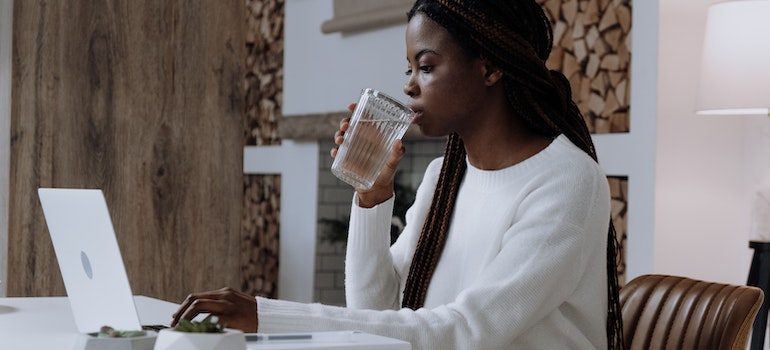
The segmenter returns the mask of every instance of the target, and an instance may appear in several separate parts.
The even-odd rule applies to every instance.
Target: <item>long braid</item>
[[[443,164],[429,213],[420,236],[410,269],[406,284],[402,303],[402,307],[417,309],[422,307],[431,278],[440,257],[446,238],[455,200],[459,186],[466,169],[464,144],[457,134],[451,134],[448,139]]]
[[[469,54],[485,58],[504,73],[503,82],[508,100],[515,112],[535,131],[551,137],[562,134],[597,161],[597,155],[590,134],[582,115],[572,99],[569,82],[562,73],[548,69],[544,64],[552,50],[553,35],[551,24],[540,5],[531,0],[499,1],[469,0],[418,0],[407,16],[411,19],[418,11],[445,28]],[[403,306],[415,309],[423,305],[427,287],[443,247],[456,193],[465,170],[465,153],[455,148],[463,146],[457,135],[452,135],[449,140],[441,173],[429,215],[424,227],[413,259],[404,293]],[[620,256],[619,243],[611,218],[607,235],[607,280],[608,284],[607,339],[609,349],[623,349],[622,320],[618,295],[619,289],[617,266]]]
[[[608,349],[625,349],[625,341],[623,333],[622,315],[619,297],[619,288],[620,290],[617,267],[620,263],[620,245],[612,219],[610,219],[607,247],[608,301],[608,316],[607,321]]]

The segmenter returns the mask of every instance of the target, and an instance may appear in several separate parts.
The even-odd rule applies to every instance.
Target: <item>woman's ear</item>
[[[496,84],[502,77],[503,75],[502,71],[485,60],[484,68],[485,70],[485,82],[487,86],[491,86]]]

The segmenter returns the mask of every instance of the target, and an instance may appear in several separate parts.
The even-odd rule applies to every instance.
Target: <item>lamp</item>
[[[710,6],[708,11],[702,57],[701,75],[696,104],[696,113],[700,115],[770,115],[770,0],[743,0],[718,3]]]

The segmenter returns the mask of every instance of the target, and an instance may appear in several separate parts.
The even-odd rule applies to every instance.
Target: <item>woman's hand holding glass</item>
[[[390,154],[383,169],[380,173],[371,189],[366,190],[358,188],[355,189],[358,196],[358,205],[365,208],[370,208],[384,202],[393,196],[395,176],[398,166],[405,153],[405,148],[401,140],[397,140],[394,144]],[[344,135],[350,126],[349,122],[351,118],[345,118],[340,123],[340,128],[335,132],[334,139],[334,143],[338,146],[331,150],[331,156],[336,157],[338,148],[344,141]],[[351,112],[355,109],[356,104],[351,104],[347,107]]]

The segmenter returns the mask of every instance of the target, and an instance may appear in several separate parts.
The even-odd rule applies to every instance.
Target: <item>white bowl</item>
[[[246,350],[246,345],[245,336],[242,331],[233,329],[227,329],[222,333],[200,333],[182,332],[171,329],[164,329],[159,332],[154,346],[154,350]]]
[[[97,337],[97,333],[81,334],[78,338],[74,350],[152,350],[156,339],[156,333],[152,331],[147,331],[147,335],[138,337],[114,338],[103,338]]]

